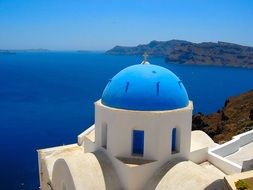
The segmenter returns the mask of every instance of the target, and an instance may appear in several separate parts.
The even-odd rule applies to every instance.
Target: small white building
[[[170,71],[162,67],[150,64],[145,59],[142,64],[130,66],[122,70],[109,81],[103,93],[102,98],[95,103],[95,124],[79,135],[77,144],[39,150],[39,164],[41,189],[66,190],[101,189],[124,189],[128,190],[151,189],[204,189],[221,187],[220,181],[227,174],[241,172],[241,166],[225,158],[228,154],[235,153],[227,151],[226,146],[221,147],[217,145],[204,133],[200,131],[191,132],[192,115],[193,105],[189,99],[185,88],[181,80]],[[248,137],[247,145],[253,141],[253,132]],[[236,149],[239,150],[240,144]]]

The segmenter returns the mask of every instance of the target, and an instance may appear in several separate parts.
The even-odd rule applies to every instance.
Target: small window
[[[102,148],[103,146],[106,150],[107,146],[107,125],[108,124],[104,123],[102,125]]]
[[[133,130],[132,148],[132,154],[134,155],[143,156],[144,150],[144,131],[140,130]]]
[[[172,154],[177,152],[177,143],[176,145],[177,138],[176,140],[177,136],[177,133],[176,128],[173,128],[172,131],[172,140],[171,144],[172,142],[171,148]]]

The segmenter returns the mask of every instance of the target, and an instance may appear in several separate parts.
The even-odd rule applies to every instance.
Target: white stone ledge
[[[91,132],[94,130],[95,130],[95,125],[93,125],[87,129],[82,133],[79,135],[78,136],[78,144],[80,147],[83,143],[85,138],[88,138],[86,136]]]

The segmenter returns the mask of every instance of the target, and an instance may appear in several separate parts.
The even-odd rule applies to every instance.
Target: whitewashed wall
[[[171,157],[172,129],[177,127],[177,144],[179,151],[179,155],[188,159],[190,150],[191,134],[192,109],[192,105],[191,101],[187,107],[180,109],[165,111],[131,111],[111,108],[103,105],[99,100],[95,105],[96,114],[95,119],[95,126],[96,146],[99,147],[103,146],[102,139],[103,138],[102,131],[102,126],[105,122],[107,125],[107,150],[110,155],[121,157],[134,157],[132,154],[132,134],[133,130],[144,130],[144,154],[142,158],[152,160],[167,160]]]
[[[191,141],[192,105],[191,101],[187,107],[180,109],[165,111],[133,111],[111,108],[103,105],[100,100],[95,103],[95,143],[97,149],[104,145],[103,138],[105,138],[102,128],[106,123],[107,129],[107,146],[104,150],[110,158],[118,174],[124,189],[140,189],[144,187],[148,180],[159,167],[169,160],[177,157],[187,159],[189,158]],[[137,157],[132,155],[132,134],[133,130],[144,130],[144,154],[142,159],[153,160],[153,162],[135,167],[130,167],[116,158],[118,157],[133,158]],[[172,129],[177,127],[177,148],[180,152],[173,154],[171,153],[172,141]]]

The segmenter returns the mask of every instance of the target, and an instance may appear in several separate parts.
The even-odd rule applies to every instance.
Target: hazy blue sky
[[[61,50],[88,49],[91,50],[105,50],[117,45],[133,46],[142,43],[147,43],[152,40],[159,40],[182,39],[195,42],[208,41],[224,41],[253,46],[253,0],[156,0],[113,0],[28,0],[0,0],[0,49],[42,48]]]

